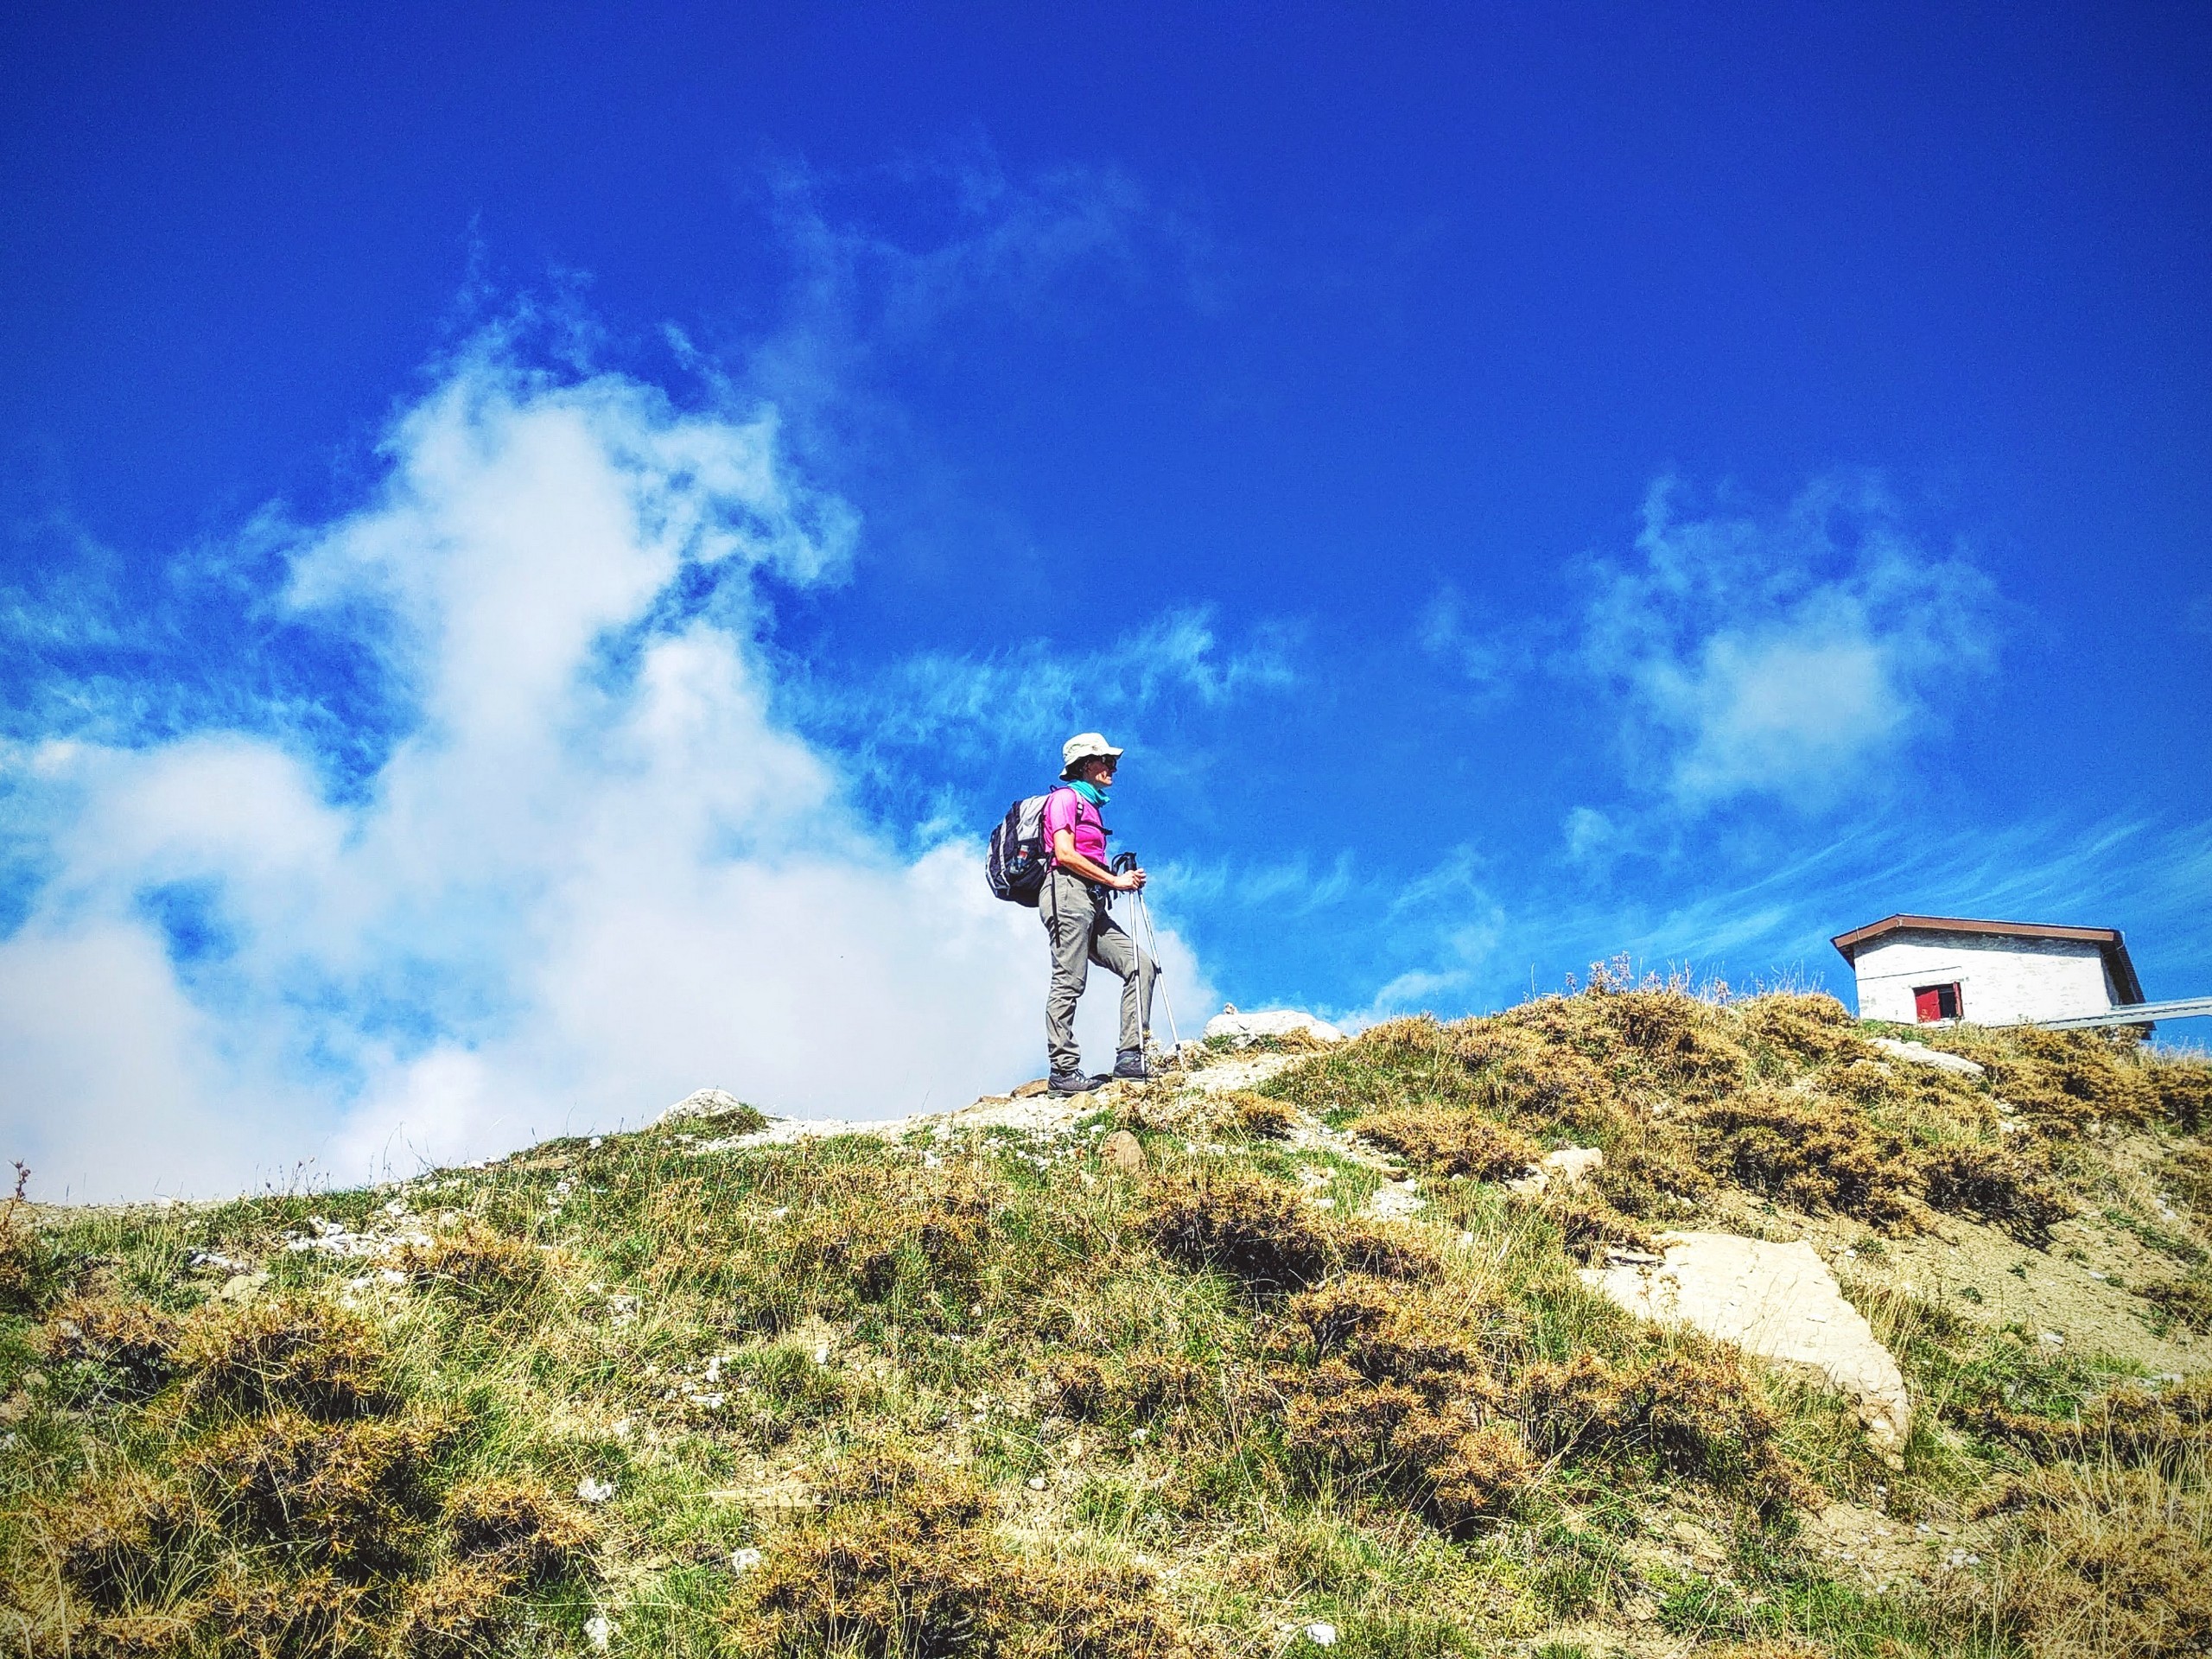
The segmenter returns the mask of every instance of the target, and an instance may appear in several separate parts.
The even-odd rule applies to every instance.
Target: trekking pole
[[[1143,929],[1146,951],[1154,967],[1154,982],[1170,1024],[1171,1034],[1179,1055],[1181,1043],[1170,999],[1162,987],[1156,936],[1143,890],[1140,887],[1134,892],[1139,918]],[[1116,857],[1110,867],[1117,874],[1124,874],[1138,867],[1135,854],[1124,852]],[[1149,1011],[1147,1006],[1146,1037],[1149,1040]]]
[[[1142,892],[1139,889],[1137,895],[1139,913],[1145,928],[1147,952],[1154,963],[1157,977],[1160,961],[1155,936],[1148,908]],[[1179,1054],[1181,1042],[1172,1006],[1172,999],[1167,995],[1162,983],[1160,990],[1160,998],[1170,1025],[1171,1033]]]

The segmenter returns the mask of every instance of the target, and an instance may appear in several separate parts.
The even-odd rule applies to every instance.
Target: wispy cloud
[[[870,391],[888,363],[942,358],[980,316],[995,330],[1019,321],[1056,332],[1081,327],[1086,293],[1127,290],[1187,258],[1187,239],[1129,175],[1109,168],[1065,166],[1023,174],[1008,170],[989,146],[978,142],[913,156],[888,167],[838,173],[786,160],[761,175],[772,229],[791,270],[776,323],[746,346],[741,382],[772,399],[793,425],[801,455],[812,460],[889,444],[911,465],[917,442],[899,408]],[[712,360],[692,353],[701,368],[713,372]],[[691,354],[690,341],[677,334],[678,350]],[[897,212],[880,211],[887,192]]]
[[[1486,694],[1503,696],[1537,663],[1538,656],[1531,643],[1538,631],[1525,620],[1512,626],[1485,613],[1454,585],[1446,584],[1433,595],[1419,620],[1415,636],[1422,650]]]
[[[963,759],[1057,753],[1058,743],[1072,730],[1125,723],[1169,704],[1217,708],[1244,697],[1281,693],[1296,685],[1295,632],[1286,625],[1262,620],[1238,644],[1224,644],[1211,611],[1194,608],[1169,612],[1097,644],[1034,639],[993,653],[926,652],[898,660],[869,678],[830,682],[808,675],[800,663],[788,664],[782,694],[800,722],[859,757],[913,750]]]
[[[401,718],[351,794],[334,794],[313,731],[282,721],[21,736],[0,758],[18,923],[0,944],[0,1135],[52,1192],[219,1192],[317,1153],[337,1175],[504,1148],[536,1132],[635,1119],[707,1083],[780,1109],[874,1116],[963,1100],[1036,1064],[1043,966],[1034,918],[989,898],[970,841],[949,840],[901,855],[851,807],[839,762],[772,715],[773,665],[751,630],[755,580],[830,581],[849,556],[853,515],[796,473],[765,410],[687,413],[633,379],[525,372],[495,342],[463,355],[389,433],[374,498],[341,519],[292,531],[267,603],[372,661]],[[1185,631],[1185,671],[1211,686],[1235,677]],[[1181,985],[1200,996],[1204,976],[1173,936],[1160,941]]]
[[[1377,1013],[1418,1006],[1448,1014],[1503,1006],[1529,994],[1532,963],[1538,988],[1557,988],[1566,974],[1625,952],[1642,968],[1679,966],[1743,984],[1788,982],[1825,987],[1850,998],[1851,972],[1827,944],[1833,935],[1897,911],[2123,927],[2152,995],[2188,995],[2203,988],[2212,955],[2212,821],[2175,823],[2116,817],[2092,822],[2044,820],[1966,835],[1929,836],[1920,825],[1867,821],[1820,838],[1783,842],[1768,855],[1749,859],[1711,849],[1703,874],[1655,885],[1651,899],[1553,884],[1530,873],[1489,869],[1463,848],[1446,852],[1379,925],[1389,940],[1377,953],[1411,965],[1376,997]]]
[[[1883,489],[1872,480],[1834,479],[1815,483],[1780,514],[1680,515],[1676,483],[1661,480],[1648,494],[1634,563],[1595,563],[1575,664],[1599,676],[1625,699],[1624,748],[1634,764],[1679,806],[1694,811],[1751,794],[1813,808],[1838,800],[1879,761],[1942,728],[1937,689],[1989,671],[1997,649],[1996,600],[1990,581],[1961,554],[1936,554],[1914,537]]]

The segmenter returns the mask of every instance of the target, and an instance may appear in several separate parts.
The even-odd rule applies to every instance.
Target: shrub
[[[1529,1367],[1516,1380],[1512,1395],[1518,1414],[1540,1447],[1560,1455],[1625,1451],[1651,1454],[1667,1471],[1699,1479],[1751,1501],[1763,1514],[1774,1514],[1810,1498],[1804,1476],[1783,1448],[1782,1425],[1738,1361],[1723,1350],[1706,1353],[1678,1350],[1620,1370],[1586,1352],[1564,1363],[1543,1363]]]
[[[161,1599],[170,1584],[173,1561],[202,1536],[213,1532],[216,1522],[188,1486],[129,1469],[72,1493],[41,1516],[54,1565],[64,1583],[96,1611],[113,1613],[142,1599]]]
[[[1898,1138],[1876,1127],[1853,1103],[1840,1098],[1754,1089],[1707,1106],[1697,1120],[1709,1143],[1708,1161],[1745,1187],[1811,1211],[1841,1211],[1881,1225],[1898,1226],[1912,1213],[1908,1202],[1917,1173]]]
[[[2023,1157],[2005,1148],[1960,1144],[1923,1154],[1922,1169],[1928,1202],[1939,1211],[1978,1212],[2027,1242],[2039,1245],[2048,1243],[2052,1225],[2073,1214],[2075,1207],[2050,1179]]]
[[[1185,1357],[1140,1350],[1102,1361],[1086,1354],[1060,1354],[1049,1362],[1039,1383],[1039,1402],[1045,1409],[1078,1421],[1141,1422],[1166,1408],[1186,1405],[1202,1396],[1209,1382],[1206,1371]]]
[[[2003,1563],[1987,1576],[1953,1582],[1946,1599],[1954,1621],[1993,1633],[2008,1646],[2040,1659],[2071,1659],[2077,1655],[2176,1655],[2212,1649],[2212,1559],[2201,1520],[2202,1495],[2152,1470],[2090,1471],[2061,1467],[2010,1483],[1980,1512],[1998,1522],[1999,1535],[1984,1548]]]
[[[1657,1243],[1649,1232],[1597,1194],[1570,1188],[1548,1191],[1534,1208],[1560,1230],[1563,1248],[1574,1259],[1592,1266],[1602,1262],[1611,1248],[1624,1248],[1647,1253],[1657,1252]]]
[[[2145,1061],[2145,1070],[2157,1095],[2159,1111],[2164,1121],[2187,1134],[2198,1135],[2212,1125],[2212,1061],[2191,1057],[2152,1057]]]
[[[49,1319],[43,1333],[43,1351],[49,1363],[89,1367],[98,1375],[97,1391],[129,1398],[147,1396],[157,1391],[174,1375],[181,1327],[178,1320],[158,1309],[112,1297],[78,1298]]]
[[[187,1332],[179,1356],[195,1374],[189,1387],[197,1401],[220,1401],[245,1411],[293,1409],[327,1421],[382,1411],[390,1405],[387,1354],[374,1328],[361,1316],[325,1303],[300,1300],[258,1302],[236,1311],[213,1311]]]
[[[1262,1095],[1240,1091],[1233,1094],[1225,1103],[1236,1130],[1247,1137],[1262,1140],[1280,1140],[1288,1137],[1296,1122],[1296,1113],[1283,1103]]]
[[[436,1236],[425,1243],[409,1243],[398,1255],[397,1268],[419,1284],[448,1288],[478,1304],[508,1304],[527,1296],[543,1282],[548,1274],[548,1253],[525,1240],[499,1231],[473,1220],[461,1230]]]
[[[341,1654],[374,1649],[374,1630],[369,1620],[370,1591],[324,1571],[270,1577],[232,1570],[220,1574],[201,1605],[193,1610],[198,1629],[213,1638],[216,1652],[264,1656]]]
[[[447,1656],[484,1652],[489,1642],[512,1618],[509,1580],[496,1561],[463,1559],[449,1562],[427,1577],[407,1585],[399,1597],[392,1624],[391,1649],[410,1659],[442,1659]]]
[[[1522,1176],[1542,1156],[1540,1144],[1518,1131],[1475,1113],[1441,1107],[1402,1108],[1363,1117],[1354,1126],[1361,1135],[1415,1162],[1440,1173],[1465,1175],[1486,1182]]]
[[[583,1567],[597,1535],[593,1523],[574,1506],[537,1483],[511,1478],[480,1478],[447,1495],[443,1519],[454,1554],[498,1572],[503,1582],[535,1586],[576,1572]]]
[[[1869,1047],[1858,1032],[1856,1021],[1838,1000],[1824,994],[1778,994],[1752,999],[1741,1008],[1742,1027],[1751,1039],[1786,1053],[1802,1065],[1826,1065],[1866,1056]]]
[[[1286,1447],[1310,1477],[1335,1476],[1397,1491],[1443,1530],[1457,1535],[1503,1510],[1533,1477],[1535,1466],[1515,1428],[1497,1420],[1505,1395],[1482,1353],[1468,1341],[1459,1321],[1425,1293],[1354,1277],[1292,1298],[1268,1347],[1278,1361],[1270,1376],[1281,1398]]]
[[[1325,1221],[1294,1191],[1281,1183],[1239,1171],[1211,1168],[1163,1181],[1142,1220],[1143,1230],[1162,1253],[1188,1267],[1226,1271],[1255,1295],[1278,1294],[1308,1287],[1344,1267],[1408,1280],[1432,1274],[1438,1264],[1426,1245],[1356,1224]]]
[[[1079,1573],[1008,1553],[990,1529],[988,1497],[972,1478],[895,1444],[858,1453],[832,1471],[821,1489],[822,1516],[779,1538],[755,1578],[748,1605],[739,1614],[748,1650],[773,1655],[849,1654],[871,1659],[918,1659],[937,1656],[1077,1656],[1079,1659],[1179,1659],[1195,1649],[1159,1605],[1151,1577],[1134,1568],[1096,1565]]]
[[[30,1218],[27,1192],[29,1168],[19,1160],[14,1163],[16,1177],[10,1195],[0,1202],[0,1311],[28,1313],[36,1311],[37,1251],[35,1228]]]
[[[422,1548],[428,1509],[424,1464],[442,1439],[435,1427],[421,1422],[373,1420],[332,1424],[283,1410],[219,1433],[196,1449],[191,1463],[198,1484],[232,1536],[296,1546],[313,1561],[350,1579],[401,1572]]]
[[[2140,1287],[2139,1294],[2162,1311],[2172,1321],[2196,1332],[2212,1332],[2212,1279],[2198,1276],[2187,1276],[2152,1281]]]
[[[2024,1027],[1999,1035],[1963,1029],[1946,1033],[1940,1046],[1983,1064],[1993,1092],[2026,1114],[2049,1134],[2076,1134],[2088,1124],[2103,1121],[2137,1124],[2152,1122],[2161,1111],[2156,1066],[2141,1061],[2133,1039],[2094,1032],[2057,1032]]]

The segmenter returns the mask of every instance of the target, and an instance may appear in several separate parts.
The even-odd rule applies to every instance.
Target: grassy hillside
[[[1601,984],[1459,1025],[1401,1020],[1287,1065],[1252,1090],[1197,1089],[1223,1067],[1116,1093],[1059,1124],[777,1141],[750,1114],[577,1141],[373,1191],[95,1213],[8,1209],[0,1243],[0,1653],[72,1654],[1300,1655],[2143,1654],[2212,1650],[2212,1522],[2206,1488],[2212,1308],[2212,1068],[2095,1035],[1948,1030],[1929,1039],[1987,1068],[1973,1078],[1894,1058],[1827,998],[1780,995],[1724,1004]],[[1583,1288],[1576,1267],[1687,1225],[1813,1241],[1904,1365],[1918,1410],[1902,1452],[1877,1447],[1818,1382],[1637,1321]],[[1546,1147],[1601,1147],[1592,1181],[1524,1198],[1502,1185]],[[1114,1128],[1136,1132],[1143,1169],[1100,1157]]]

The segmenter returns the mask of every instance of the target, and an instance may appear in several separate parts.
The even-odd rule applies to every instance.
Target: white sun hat
[[[1063,746],[1063,779],[1069,777],[1078,762],[1095,757],[1119,758],[1124,751],[1109,744],[1101,733],[1085,732],[1070,738]]]

